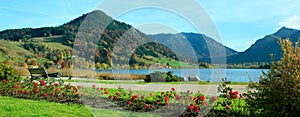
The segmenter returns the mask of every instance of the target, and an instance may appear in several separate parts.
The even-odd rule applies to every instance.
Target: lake
[[[147,74],[152,73],[156,71],[166,72],[171,71],[173,71],[175,75],[182,76],[187,78],[189,76],[193,76],[197,75],[202,80],[207,81],[220,82],[222,78],[226,77],[228,81],[237,82],[248,82],[251,80],[250,79],[254,81],[258,81],[260,76],[262,75],[262,71],[268,72],[268,69],[154,69],[142,69],[140,70],[96,70],[99,72],[115,73],[130,74]]]

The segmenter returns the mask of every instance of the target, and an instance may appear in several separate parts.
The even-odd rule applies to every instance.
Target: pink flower
[[[8,80],[4,79],[3,82],[6,83],[7,81]]]
[[[96,86],[95,83],[94,85],[93,83],[92,88],[94,88],[95,90]]]
[[[133,103],[129,101],[127,103],[130,105]]]
[[[216,95],[215,97],[214,95],[212,98],[213,101],[216,101],[217,99]]]
[[[207,106],[207,105],[206,101],[203,101],[202,104],[203,106]]]
[[[154,94],[150,93],[149,92],[149,96],[152,96]]]
[[[48,97],[48,94],[45,93],[44,96],[47,97]]]
[[[187,93],[190,93],[190,89],[189,90],[188,88]]]
[[[79,90],[80,89],[83,87],[80,85],[77,86]]]

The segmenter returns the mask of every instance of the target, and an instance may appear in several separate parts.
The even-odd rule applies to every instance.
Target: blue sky
[[[215,24],[221,37],[223,44],[232,48],[238,51],[243,51],[253,44],[258,39],[263,37],[268,34],[276,32],[280,27],[284,26],[291,28],[300,29],[300,1],[296,0],[274,0],[270,1],[262,0],[246,0],[242,1],[238,0],[195,0],[207,13]],[[15,28],[54,26],[58,26],[84,14],[91,11],[101,4],[103,0],[78,0],[74,1],[64,0],[0,0],[0,30]],[[179,16],[173,13],[158,9],[146,8],[148,9],[141,9],[123,13],[123,15],[116,17],[116,19],[130,24],[148,34],[161,33],[190,32],[197,32],[191,23]],[[161,27],[159,30],[150,26],[150,28],[145,28],[147,23],[154,23],[166,25],[173,28],[173,29]],[[122,0],[118,5],[123,5]],[[179,4],[177,5],[184,6],[183,4]]]

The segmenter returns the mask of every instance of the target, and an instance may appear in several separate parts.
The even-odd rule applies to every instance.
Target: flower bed
[[[45,80],[34,81],[26,80],[19,82],[3,80],[0,84],[0,95],[21,98],[37,100],[48,100],[48,101],[64,103],[67,102],[83,104],[88,105],[95,108],[104,108],[113,109],[120,108],[123,110],[138,112],[148,112],[165,116],[197,116],[201,115],[220,116],[225,116],[229,115],[236,116],[245,116],[249,115],[246,105],[245,101],[242,99],[242,95],[238,95],[238,91],[233,91],[228,87],[222,85],[223,87],[221,95],[217,97],[215,96],[209,97],[205,96],[199,92],[194,93],[189,90],[185,92],[177,92],[175,88],[171,88],[170,91],[154,92],[140,92],[129,90],[125,90],[121,88],[115,89],[110,89],[101,87],[97,87],[94,85],[90,88],[91,87],[74,86],[67,84],[60,84],[55,81],[43,81]],[[110,106],[109,108],[106,106]]]

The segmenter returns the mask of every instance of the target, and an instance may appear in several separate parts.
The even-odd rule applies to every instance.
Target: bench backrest
[[[30,72],[31,76],[39,76],[48,77],[48,75],[47,71],[43,68],[28,68],[29,72]]]

